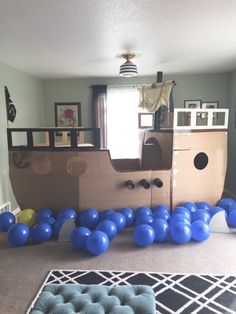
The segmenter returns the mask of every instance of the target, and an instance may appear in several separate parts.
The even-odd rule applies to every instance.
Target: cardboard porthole
[[[52,165],[51,161],[49,159],[47,153],[46,155],[43,153],[38,153],[36,156],[35,154],[33,160],[31,164],[33,172],[39,175],[45,175],[49,173],[51,171]]]
[[[87,163],[81,158],[77,156],[78,157],[73,157],[68,160],[66,166],[67,173],[72,176],[79,176],[86,172],[87,167]]]
[[[202,170],[207,167],[208,163],[208,157],[206,153],[202,152],[200,153],[199,153],[195,156],[194,160],[194,164],[195,168],[199,169],[197,170]]]

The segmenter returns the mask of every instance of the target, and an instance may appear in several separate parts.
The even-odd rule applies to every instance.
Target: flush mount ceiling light
[[[126,62],[120,66],[120,73],[119,71],[120,76],[127,77],[131,77],[136,76],[138,72],[137,71],[137,66],[130,61],[130,60],[136,56],[136,54],[132,53],[123,53],[125,54],[121,54],[120,57],[126,59]]]

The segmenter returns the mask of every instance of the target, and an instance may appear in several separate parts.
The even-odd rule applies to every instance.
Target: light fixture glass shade
[[[126,61],[123,65],[120,66],[120,73],[119,71],[120,76],[127,77],[131,77],[136,76],[138,72],[137,71],[137,66],[130,61]]]

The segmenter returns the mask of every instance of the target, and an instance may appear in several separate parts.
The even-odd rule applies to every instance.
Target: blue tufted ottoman
[[[30,313],[31,314],[72,314],[74,313],[89,314],[155,314],[155,299],[153,290],[149,286],[141,285],[126,285],[111,287],[103,285],[63,284],[48,284],[43,290]]]

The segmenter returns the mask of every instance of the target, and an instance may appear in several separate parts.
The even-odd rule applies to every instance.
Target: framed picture
[[[219,103],[216,101],[212,102],[203,102],[202,105],[202,109],[217,109],[219,107]],[[202,113],[201,116],[201,118],[206,118],[206,114],[204,113]],[[213,113],[213,117],[214,119],[218,116],[217,115],[216,113]]]
[[[191,109],[200,109],[201,107],[201,100],[185,100],[184,103],[184,108]]]
[[[81,126],[81,103],[77,102],[62,102],[58,103],[55,103],[55,123],[56,127],[76,127]]]
[[[217,101],[213,102],[203,102],[202,105],[202,109],[216,109],[220,106],[219,105]]]
[[[153,128],[154,126],[154,114],[152,113],[138,113],[138,122],[139,128]]]

